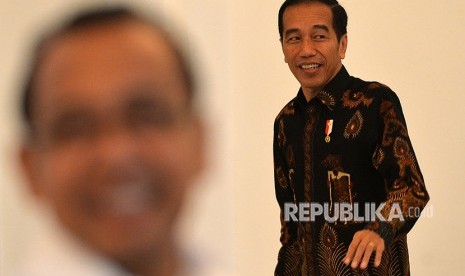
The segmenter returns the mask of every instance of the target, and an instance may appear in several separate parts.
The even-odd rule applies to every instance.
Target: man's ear
[[[204,170],[206,163],[206,131],[205,127],[206,127],[200,117],[201,116],[196,116],[194,124],[195,124],[194,134],[194,138],[196,142],[195,145],[195,158],[197,161],[195,165],[195,174],[199,174]]]
[[[29,189],[33,195],[40,197],[43,193],[42,187],[41,187],[38,175],[38,170],[37,166],[39,165],[37,158],[37,154],[33,146],[27,143],[23,143],[18,151],[20,167],[21,167],[26,177],[27,184]]]
[[[348,38],[347,34],[344,34],[341,38],[339,42],[339,55],[341,60],[345,58],[345,56],[348,44]]]
[[[281,46],[281,47],[284,57],[284,62],[287,63],[289,62],[287,61],[285,53],[284,54],[283,39],[281,38],[279,39]]]

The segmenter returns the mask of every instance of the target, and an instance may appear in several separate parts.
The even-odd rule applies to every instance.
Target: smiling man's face
[[[149,254],[154,250],[168,246],[172,238],[174,225],[189,185],[200,171],[203,159],[200,123],[189,105],[187,88],[176,55],[165,39],[155,28],[139,22],[127,20],[120,22],[72,31],[57,38],[48,45],[34,85],[34,103],[32,108],[34,131],[29,143],[24,146],[22,153],[23,163],[33,188],[40,197],[51,205],[62,225],[80,239],[99,251],[118,260]]]
[[[288,7],[283,14],[283,30],[282,47],[286,62],[290,69],[301,85],[307,100],[312,98],[335,76],[342,66],[341,60],[345,57],[345,53],[347,45],[347,37],[345,34],[339,42],[332,23],[332,12],[329,6],[319,3],[303,3]]]

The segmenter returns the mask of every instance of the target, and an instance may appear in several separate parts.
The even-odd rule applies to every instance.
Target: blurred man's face
[[[156,30],[141,23],[127,21],[74,32],[58,39],[50,45],[38,74],[34,94],[33,115],[36,128],[36,136],[23,152],[24,164],[36,192],[52,206],[62,224],[71,232],[95,248],[117,258],[124,258],[128,255],[144,253],[171,241],[174,223],[188,185],[199,170],[202,162],[201,139],[199,123],[188,108],[185,83],[173,52]]]

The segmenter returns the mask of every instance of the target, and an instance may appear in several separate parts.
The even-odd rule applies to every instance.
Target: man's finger
[[[377,267],[381,264],[382,256],[384,249],[384,241],[382,241],[380,245],[376,248],[376,253],[375,257],[374,266]]]
[[[363,258],[361,262],[360,267],[361,269],[365,269],[367,267],[370,260],[371,255],[375,248],[375,244],[373,242],[369,242],[367,245],[363,254]]]
[[[354,237],[350,245],[349,246],[344,262],[347,266],[348,265],[350,264],[359,245],[361,240],[359,239],[357,235],[354,235]]]
[[[361,261],[364,253],[367,247],[368,242],[364,241],[361,241],[358,246],[354,257],[352,261],[351,266],[354,269],[356,269]]]

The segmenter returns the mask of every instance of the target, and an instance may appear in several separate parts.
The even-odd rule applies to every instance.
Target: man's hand
[[[343,262],[347,265],[351,264],[352,269],[356,269],[360,264],[360,269],[364,269],[367,268],[370,258],[374,250],[376,252],[374,264],[375,267],[378,267],[381,263],[382,254],[385,248],[384,239],[379,236],[376,232],[369,230],[362,230],[355,233],[352,241],[350,245],[346,256]]]

